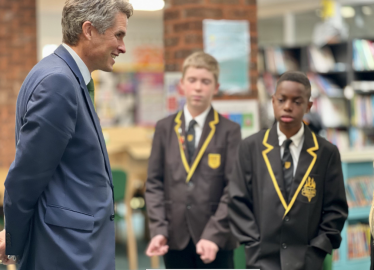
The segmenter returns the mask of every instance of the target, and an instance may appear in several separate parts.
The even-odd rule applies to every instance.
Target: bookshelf
[[[260,99],[262,110],[268,117],[272,117],[269,99],[275,90],[276,81],[283,71],[298,70],[305,72],[308,76],[312,85],[312,99],[314,103],[311,111],[319,115],[326,129],[322,135],[335,144],[342,150],[352,147],[356,149],[362,149],[368,146],[374,146],[374,41],[367,39],[355,39],[335,44],[328,44],[320,48],[309,45],[293,47],[269,46],[259,49],[259,92],[262,88],[265,93]],[[272,121],[267,121],[262,127],[268,127]]]
[[[339,250],[333,252],[339,252],[339,259],[333,263],[333,270],[364,269],[370,269],[370,257],[368,256],[357,258],[349,258],[349,252],[350,246],[349,242],[353,241],[348,237],[349,227],[354,228],[360,225],[356,224],[368,224],[368,218],[370,210],[370,205],[350,207],[347,221],[342,232],[342,242]],[[373,167],[374,163],[374,150],[367,150],[363,151],[345,151],[341,152],[342,166],[345,184],[347,189],[349,179],[356,178],[362,176],[374,176],[374,171]]]

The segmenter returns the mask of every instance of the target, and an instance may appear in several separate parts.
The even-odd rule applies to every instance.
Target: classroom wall
[[[15,152],[15,106],[18,93],[23,81],[30,70],[35,64],[37,60],[36,51],[36,5],[35,0],[14,0],[10,1],[0,1],[0,96],[0,167],[9,167],[14,158]]]

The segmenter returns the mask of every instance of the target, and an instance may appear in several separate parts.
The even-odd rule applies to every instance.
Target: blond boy
[[[180,85],[184,92],[186,99],[186,104],[183,110],[159,121],[156,126],[148,171],[148,177],[146,185],[146,197],[147,209],[150,221],[151,241],[146,252],[148,256],[163,255],[166,268],[185,269],[233,268],[233,249],[238,245],[229,230],[227,202],[228,198],[228,180],[233,168],[233,158],[241,139],[240,126],[218,114],[211,105],[212,98],[218,91],[219,66],[215,58],[203,52],[198,52],[191,55],[183,62],[183,74]]]

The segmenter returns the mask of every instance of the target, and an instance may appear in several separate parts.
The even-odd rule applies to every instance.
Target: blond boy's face
[[[204,68],[189,67],[186,71],[184,76],[181,80],[180,85],[183,90],[186,97],[187,107],[195,111],[202,112],[207,109],[210,105],[214,95],[218,93],[219,85],[215,80],[213,73]]]

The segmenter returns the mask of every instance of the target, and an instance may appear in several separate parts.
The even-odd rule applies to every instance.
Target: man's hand
[[[205,264],[210,263],[214,261],[219,248],[218,247],[214,242],[205,239],[201,239],[197,244],[196,246],[196,250],[197,254],[199,254],[201,259]]]
[[[157,235],[152,238],[150,243],[146,251],[146,255],[150,257],[153,256],[160,256],[165,255],[168,251],[169,246],[165,244],[167,244],[167,239],[165,236],[161,235]]]
[[[5,240],[6,234],[5,230],[2,230],[0,233],[0,257],[1,263],[7,265],[11,264],[15,264],[16,262],[13,260],[9,260],[7,255],[5,255],[6,244]]]

